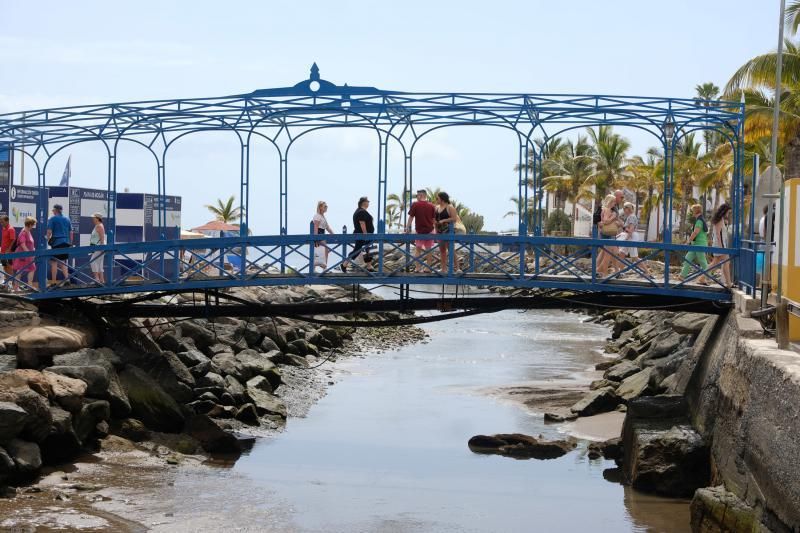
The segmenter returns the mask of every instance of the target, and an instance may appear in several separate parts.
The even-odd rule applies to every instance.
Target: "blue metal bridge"
[[[35,252],[3,253],[2,259],[33,257],[37,267],[33,281],[18,272],[11,277],[32,300],[92,297],[151,291],[213,290],[254,285],[366,284],[496,286],[574,290],[580,292],[646,295],[728,302],[730,293],[715,276],[709,286],[696,283],[708,273],[696,266],[685,280],[673,273],[687,251],[723,254],[732,267],[736,284],[751,292],[755,285],[756,245],[752,239],[753,213],[745,220],[745,180],[743,176],[743,141],[744,105],[736,102],[701,102],[691,99],[580,95],[453,93],[417,93],[381,90],[373,87],[337,85],[321,78],[315,64],[308,79],[291,86],[225,97],[134,102],[37,110],[0,115],[0,141],[36,170],[41,199],[36,219],[43,229],[47,219],[45,172],[56,153],[78,143],[100,142],[107,153],[108,220],[107,245],[50,250],[41,231]],[[698,130],[714,130],[734,152],[729,203],[733,206],[731,243],[727,249],[674,244],[673,216],[663,216],[662,241],[625,243],[640,249],[639,258],[619,259],[617,271],[607,277],[597,273],[599,251],[610,242],[602,239],[544,235],[542,210],[527,211],[540,204],[544,188],[540,156],[533,136],[549,140],[574,130],[603,125],[622,126],[648,131],[665,153],[663,213],[672,213],[675,188],[674,153],[683,137]],[[448,247],[448,264],[437,264],[437,246],[416,258],[412,235],[386,232],[388,149],[399,149],[404,158],[403,191],[413,191],[413,159],[419,141],[434,130],[455,126],[490,126],[511,130],[517,139],[519,227],[516,235],[456,234],[452,232],[434,235],[439,246]],[[122,143],[135,143],[153,154],[160,198],[166,196],[166,164],[172,144],[184,136],[205,131],[225,131],[238,138],[240,149],[240,206],[244,214],[239,236],[198,240],[167,239],[166,202],[160,201],[154,210],[162,239],[137,243],[116,243],[113,225],[117,187],[117,153]],[[346,274],[339,269],[359,235],[288,234],[289,190],[289,149],[300,137],[325,128],[365,128],[374,132],[379,155],[377,174],[377,231],[369,237],[373,262],[353,264]],[[281,159],[275,174],[281,186],[273,206],[280,214],[280,234],[252,236],[248,228],[251,148],[256,138],[266,139]],[[48,280],[49,263],[63,253],[71,273],[69,280]],[[101,251],[106,283],[94,283],[88,257]],[[314,246],[324,241],[330,250],[326,268],[314,268]]]

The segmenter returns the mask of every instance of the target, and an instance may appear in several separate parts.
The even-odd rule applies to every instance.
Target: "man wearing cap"
[[[370,204],[368,197],[361,197],[358,202],[358,206],[353,215],[354,234],[370,234],[374,233],[374,225],[372,216],[367,210]],[[362,252],[366,270],[371,270],[371,264],[372,258],[369,252],[369,247],[370,241],[360,239],[355,241],[354,248],[346,260],[341,263],[340,267],[343,272],[347,272],[347,267],[350,262],[351,264]]]
[[[54,204],[52,210],[53,216],[49,218],[47,224],[46,237],[51,249],[61,249],[70,247],[72,240],[72,230],[70,220],[62,214],[64,208],[59,204]],[[69,284],[68,258],[68,254],[55,255],[51,263],[51,277],[54,282],[57,280],[57,271],[61,271],[65,284]]]
[[[415,233],[419,235],[426,235],[434,233],[435,207],[428,199],[426,190],[421,189],[417,191],[417,201],[413,202],[408,213],[409,217],[405,229],[406,233],[410,232],[412,222],[414,223]],[[415,247],[415,257],[419,258],[423,250],[430,250],[433,246],[435,242],[431,239],[418,239],[414,241]],[[417,264],[415,270],[420,271],[422,266]],[[428,262],[429,254],[426,258],[426,263]]]

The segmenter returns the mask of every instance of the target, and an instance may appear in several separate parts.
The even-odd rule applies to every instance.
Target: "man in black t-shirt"
[[[369,201],[367,197],[360,197],[357,210],[353,213],[353,234],[370,234],[374,233],[374,229],[373,216],[366,210],[369,206]],[[369,240],[356,240],[353,251],[348,255],[348,259],[341,264],[341,271],[346,272],[348,263],[353,261],[364,251],[364,261],[368,266],[368,270],[371,262],[372,258],[368,251]]]

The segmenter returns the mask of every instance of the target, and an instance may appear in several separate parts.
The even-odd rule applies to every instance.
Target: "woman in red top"
[[[33,288],[33,279],[36,268],[33,255],[28,257],[17,258],[13,260],[13,265],[14,271],[18,274],[17,287],[21,290],[20,281],[27,277],[26,283]],[[35,251],[35,245],[31,230],[36,226],[36,220],[30,216],[25,219],[24,227],[17,238],[17,247],[15,252],[30,252]]]
[[[12,253],[11,248],[16,238],[16,232],[14,228],[10,223],[8,215],[3,215],[0,219],[0,226],[2,226],[2,238],[0,242],[0,254]],[[13,274],[12,260],[8,259],[2,259],[0,262],[5,273],[4,285],[8,284]]]

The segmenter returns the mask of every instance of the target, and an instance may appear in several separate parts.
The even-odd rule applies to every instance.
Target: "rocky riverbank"
[[[88,452],[111,453],[122,450],[140,453],[148,461],[165,466],[206,459],[222,454],[229,460],[248,447],[254,436],[281,430],[292,416],[303,416],[333,381],[324,362],[368,349],[386,349],[421,340],[425,333],[412,327],[368,329],[320,326],[292,319],[266,318],[198,320],[131,320],[103,326],[76,315],[56,317],[41,316],[36,308],[22,303],[17,309],[0,311],[0,346],[3,368],[0,372],[0,486],[12,486],[6,495],[21,497],[43,468],[69,469],[69,461]],[[331,301],[353,297],[351,288],[246,288],[235,291],[239,298],[279,303],[313,299]],[[52,485],[54,494],[90,489],[71,486],[63,480]],[[359,298],[376,298],[364,290]]]

